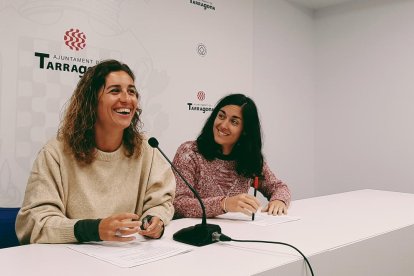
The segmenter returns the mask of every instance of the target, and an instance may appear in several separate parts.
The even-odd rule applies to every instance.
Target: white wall
[[[27,181],[33,162],[40,148],[52,137],[56,135],[61,108],[70,96],[79,78],[78,72],[54,70],[49,64],[65,63],[71,67],[92,66],[103,59],[114,58],[127,63],[135,73],[137,86],[140,93],[140,105],[143,110],[142,118],[147,136],[156,136],[160,142],[160,146],[172,159],[178,146],[185,141],[195,139],[210,111],[189,110],[188,103],[201,108],[212,108],[218,99],[231,92],[250,92],[252,88],[252,0],[176,1],[116,0],[85,1],[79,0],[44,0],[40,1],[1,1],[0,7],[0,207],[18,207],[22,202]],[[66,45],[64,37],[70,29],[78,29],[86,35],[85,46],[75,50]],[[50,55],[43,69],[35,52],[46,53]],[[207,48],[207,55],[200,55],[197,50],[200,43]],[[214,9],[201,7],[199,3],[214,7]],[[204,97],[197,97],[199,91],[204,92]],[[63,62],[59,57],[72,58]]]
[[[253,97],[257,104],[261,117],[262,126],[264,134],[264,150],[265,156],[270,166],[277,176],[289,185],[294,199],[314,196],[314,163],[315,155],[314,151],[315,139],[314,129],[315,125],[314,64],[314,24],[312,15],[309,11],[300,9],[283,0],[255,0],[254,4],[253,53]]]
[[[283,0],[277,1],[255,0],[254,4],[253,91],[260,110],[263,125],[266,157],[272,168],[291,187],[294,199],[367,188],[409,192],[414,192],[414,173],[412,169],[414,162],[414,126],[411,122],[414,115],[414,37],[412,33],[414,26],[414,1],[402,0],[389,1],[379,0],[359,0],[323,9],[312,13]]]
[[[213,106],[222,95],[232,92],[240,92],[252,95],[258,106],[263,126],[265,158],[277,176],[288,184],[295,199],[365,188],[413,192],[414,127],[411,121],[414,114],[414,34],[414,0],[359,0],[319,11],[315,14],[283,0],[215,0],[216,12],[207,11],[184,1],[176,1],[171,7],[157,1],[120,1],[120,7],[109,1],[103,1],[102,8],[109,20],[101,21],[101,15],[95,7],[78,5],[78,1],[61,1],[50,0],[38,2],[7,2],[0,6],[0,33],[4,39],[0,45],[0,153],[0,206],[19,206],[31,165],[39,147],[56,131],[60,107],[70,94],[78,77],[74,74],[52,72],[38,69],[38,59],[33,57],[33,52],[38,51],[97,59],[112,57],[127,60],[136,72],[138,85],[143,93],[142,102],[148,134],[157,136],[168,155],[172,157],[179,143],[195,138],[208,114],[187,111],[187,102]],[[88,34],[88,47],[84,51],[72,52],[63,44],[63,32],[75,26]],[[195,49],[198,43],[204,43],[209,51],[206,57],[197,56]],[[201,89],[207,97],[202,103],[196,96]],[[48,9],[53,1],[54,9]]]
[[[316,129],[315,180],[316,194],[324,194],[366,188],[381,189],[414,193],[414,126],[413,122],[414,114],[414,1],[395,0],[391,1],[379,1],[360,1],[319,11],[315,16],[316,30],[317,90],[316,97]]]

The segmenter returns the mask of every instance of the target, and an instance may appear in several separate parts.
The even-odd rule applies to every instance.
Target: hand
[[[164,229],[164,225],[163,221],[159,218],[155,216],[153,216],[150,221],[144,223],[143,226],[144,230],[142,230],[140,229],[138,233],[141,235],[151,238],[156,239],[160,238],[163,233]]]
[[[274,200],[270,202],[269,202],[267,206],[263,209],[262,208],[262,212],[266,212],[270,215],[278,215],[287,214],[287,208],[286,204],[282,201],[278,200]]]
[[[229,212],[241,212],[249,216],[253,213],[256,213],[260,205],[260,203],[258,199],[251,195],[244,193],[232,197],[228,197],[225,202],[226,206],[226,210]]]
[[[106,218],[101,220],[99,224],[99,235],[101,240],[106,241],[115,241],[124,242],[131,241],[135,239],[133,236],[129,237],[123,237],[125,236],[134,234],[138,232],[141,225],[141,221],[138,221],[139,217],[138,215],[131,213],[123,213],[115,215]]]

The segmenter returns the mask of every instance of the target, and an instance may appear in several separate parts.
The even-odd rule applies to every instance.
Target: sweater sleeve
[[[260,183],[259,189],[263,194],[269,201],[280,200],[284,202],[288,207],[291,200],[291,196],[290,191],[287,185],[276,177],[274,173],[271,171],[266,162],[264,162],[263,169],[264,182]]]
[[[206,211],[207,217],[214,217],[224,213],[220,205],[221,201],[225,196],[204,197],[200,190],[196,187],[199,181],[201,168],[193,148],[193,142],[186,142],[178,148],[173,161],[174,164],[183,176],[199,193],[203,201]],[[174,201],[175,213],[175,218],[190,217],[202,217],[202,210],[199,201],[176,172],[176,180],[177,184],[176,193],[176,197]],[[203,183],[206,185],[210,185],[212,183]]]
[[[159,217],[166,226],[169,223],[173,216],[174,212],[173,201],[175,193],[176,182],[170,165],[159,152],[158,150],[150,149],[153,151],[150,175],[148,179],[147,188],[145,195],[142,218],[146,217],[148,215]]]
[[[44,148],[39,153],[32,169],[28,182],[22,207],[17,216],[16,221],[16,233],[21,244],[34,243],[66,243],[77,242],[74,233],[74,225],[78,219],[69,219],[65,216],[64,193],[61,178],[60,164],[57,158]]]

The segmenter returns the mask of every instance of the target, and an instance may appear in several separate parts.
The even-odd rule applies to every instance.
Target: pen
[[[259,177],[255,176],[253,184],[254,190],[254,197],[256,197],[257,191],[259,184],[258,178]],[[254,221],[255,217],[255,213],[252,213],[252,221]]]
[[[148,225],[150,222],[153,216],[149,215],[148,215],[142,219],[141,230],[146,230]]]

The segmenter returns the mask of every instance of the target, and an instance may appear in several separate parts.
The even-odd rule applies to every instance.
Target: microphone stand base
[[[195,246],[203,246],[211,244],[217,242],[213,238],[212,234],[215,232],[221,234],[221,229],[219,225],[209,224],[195,224],[197,225],[185,228],[178,231],[173,235],[173,240]]]

